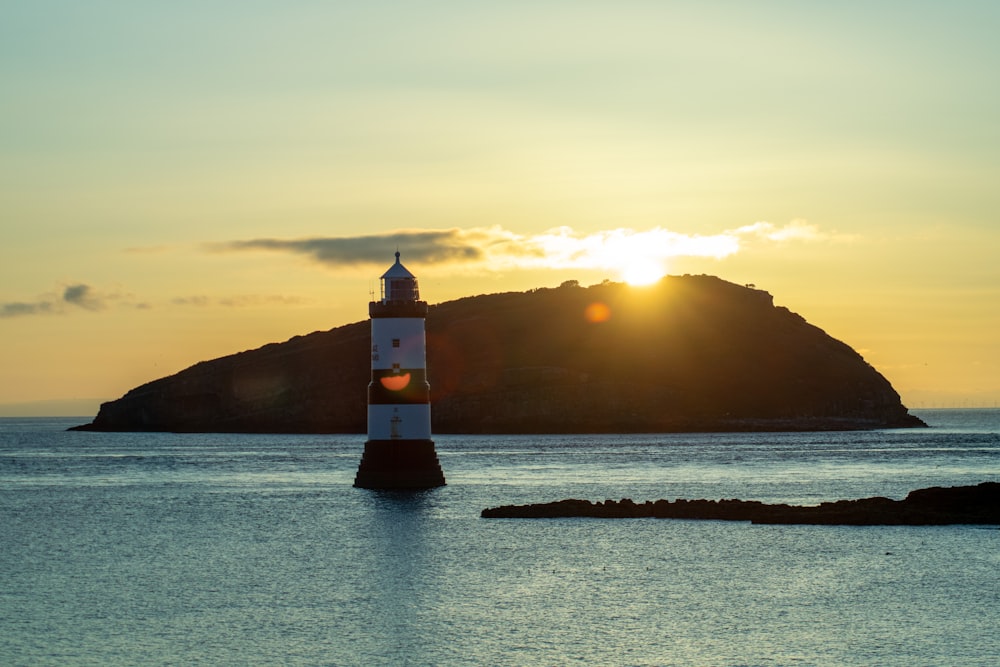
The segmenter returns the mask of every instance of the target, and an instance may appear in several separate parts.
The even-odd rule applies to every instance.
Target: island
[[[774,301],[767,291],[705,275],[667,276],[655,285],[641,288],[608,281],[587,287],[570,280],[557,287],[467,297],[430,306],[426,322],[427,362],[433,433],[586,433],[846,430],[926,426],[908,411],[887,379],[850,347]],[[132,389],[120,398],[103,404],[93,421],[76,429],[102,431],[364,433],[370,372],[370,323],[366,320],[203,362]]]
[[[731,499],[717,500],[660,500],[637,503],[629,499],[595,502],[573,499],[537,504],[503,506],[485,509],[480,513],[483,518],[556,518],[583,517],[608,519],[643,518],[743,521],[759,524],[863,525],[930,525],[975,524],[1000,525],[1000,482],[984,482],[974,486],[932,487],[911,491],[902,501],[879,497],[822,503],[816,506],[798,506]]]

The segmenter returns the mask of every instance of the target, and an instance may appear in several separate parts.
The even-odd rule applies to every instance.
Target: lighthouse
[[[426,369],[425,323],[429,305],[419,299],[417,278],[402,265],[397,250],[394,264],[380,277],[380,300],[368,303],[371,326],[371,380],[368,387],[367,440],[354,483],[355,487],[374,489],[423,489],[446,485],[431,437],[430,392]]]

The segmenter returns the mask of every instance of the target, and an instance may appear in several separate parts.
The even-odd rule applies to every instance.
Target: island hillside
[[[468,297],[431,306],[426,322],[428,372],[431,389],[434,433],[526,433],[823,430],[925,426],[909,413],[888,381],[851,348],[784,307],[775,307],[770,293],[708,276],[668,276],[654,286],[642,288],[607,282],[584,288],[572,280],[559,287]],[[363,321],[197,364],[176,374],[136,387],[119,399],[103,404],[93,422],[76,428],[84,430],[210,432],[365,432],[370,363],[369,321]]]

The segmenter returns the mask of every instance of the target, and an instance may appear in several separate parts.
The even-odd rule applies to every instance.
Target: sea
[[[743,522],[646,519],[482,519],[484,507],[568,499],[732,498],[799,504],[877,496],[903,498],[911,489],[1000,481],[1000,410],[914,410],[931,428],[852,432],[577,435],[434,436],[447,486],[411,494],[353,488],[364,435],[276,435],[66,432],[89,418],[0,418],[0,665],[254,665],[531,666],[535,665],[682,666],[818,665],[949,666],[1000,664],[1000,528],[993,526],[876,527],[755,525]]]

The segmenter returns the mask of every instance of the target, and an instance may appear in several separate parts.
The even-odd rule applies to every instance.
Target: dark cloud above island
[[[383,264],[397,248],[404,250],[407,259],[427,263],[456,262],[476,262],[483,259],[482,234],[455,229],[442,230],[424,230],[400,231],[382,235],[366,235],[350,237],[321,237],[301,239],[284,239],[266,238],[234,241],[207,245],[208,249],[215,252],[233,252],[258,250],[283,252],[304,255],[321,264],[335,266],[353,266],[363,264]]]

